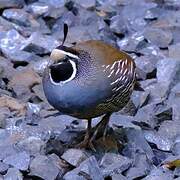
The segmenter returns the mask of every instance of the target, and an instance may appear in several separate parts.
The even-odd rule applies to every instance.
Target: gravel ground
[[[180,0],[76,0],[72,1],[66,0],[0,0],[0,121],[0,179],[11,180],[29,180],[33,179],[56,180],[99,180],[103,179],[110,180],[169,180],[173,179],[180,180],[180,59]],[[75,118],[64,115],[52,116],[56,111],[48,104],[43,94],[41,81],[43,70],[48,65],[50,51],[62,42],[63,35],[63,23],[69,24],[69,32],[66,43],[68,45],[84,40],[95,39],[101,40],[127,52],[134,58],[138,68],[138,77],[145,92],[134,92],[130,103],[121,111],[112,115],[110,124],[109,133],[105,144],[100,137],[95,144],[97,151],[75,149],[68,146],[73,142],[77,142],[79,137],[83,135],[86,125],[86,121],[81,121]],[[96,118],[93,122],[94,126],[100,119]]]

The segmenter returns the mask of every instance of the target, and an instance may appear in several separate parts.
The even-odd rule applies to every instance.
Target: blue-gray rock
[[[85,151],[78,149],[69,149],[60,157],[70,164],[76,167],[78,167],[80,164],[82,162],[89,157],[87,155],[85,152]]]
[[[4,9],[5,8],[18,7],[19,8],[23,6],[24,4],[24,0],[1,0],[0,3],[0,9],[3,8]]]
[[[161,29],[156,28],[152,28],[148,27],[145,31],[144,33],[144,37],[151,43],[158,46],[158,47],[163,48],[167,48],[170,43],[172,42],[173,38],[172,34],[171,32],[166,30],[167,31],[165,31]]]
[[[31,161],[30,168],[30,175],[32,176],[36,176],[43,179],[50,180],[55,180],[59,173],[59,170],[57,166],[53,163],[51,159],[50,159],[46,156],[42,155],[38,155]]]
[[[85,0],[87,1],[81,0],[75,0],[74,2],[87,9],[90,8],[96,7],[95,6],[96,1],[94,0]]]
[[[128,29],[127,25],[125,21],[121,16],[122,15],[116,15],[118,16],[114,16],[111,18],[110,29],[114,32],[119,34],[123,34],[127,33]]]
[[[22,48],[24,51],[33,52],[36,54],[40,54],[39,55],[48,53],[52,51],[52,49],[53,49],[59,45],[59,42],[52,36],[47,35],[43,35],[39,32],[34,32],[26,41],[26,42]]]
[[[169,57],[180,61],[180,52],[178,50],[180,47],[180,43],[176,43],[178,44],[174,44],[168,47],[169,51]]]
[[[155,156],[149,144],[148,144],[142,131],[135,129],[128,129],[127,128],[126,133],[128,140],[127,147],[127,151],[126,149],[123,151],[125,155],[129,157],[134,158],[136,152],[138,151],[146,154],[147,157],[150,162],[153,162],[155,157]]]
[[[133,116],[129,116],[120,114],[116,114],[114,113],[111,117],[111,121],[109,122],[109,126],[113,128],[113,129],[122,128],[120,127],[127,128],[131,128],[140,129],[140,127],[133,124],[132,122],[134,121],[134,117]]]
[[[31,4],[27,7],[27,11],[28,11],[36,16],[40,16],[45,14],[49,11],[50,7],[49,8],[48,4],[41,2],[36,2]]]
[[[134,161],[132,166],[126,173],[126,177],[129,179],[136,179],[147,176],[152,168],[154,168],[152,162],[151,164],[149,160],[148,160],[146,155],[142,153],[141,155],[141,153],[137,153],[134,158]]]
[[[1,174],[5,174],[6,170],[7,171],[9,167],[10,166],[0,161],[0,172]]]
[[[128,37],[126,37],[121,40],[117,40],[117,44],[120,49],[127,51],[140,51],[138,50],[142,49],[146,47],[146,42],[144,41],[144,37],[142,33],[143,32],[138,32],[134,33]]]
[[[28,27],[38,27],[40,26],[38,22],[35,20],[33,16],[25,11],[26,10],[20,9],[6,9],[5,11],[4,9],[2,16],[3,14],[3,18],[4,17],[10,21],[21,26]]]
[[[56,8],[59,8],[65,5],[65,0],[39,0],[39,2],[45,3],[45,4],[53,6]]]
[[[169,86],[175,85],[175,83],[179,82],[180,78],[180,61],[174,59],[168,58],[164,58],[166,59],[160,59],[157,64],[157,78],[158,82],[163,83],[164,83]]]
[[[173,180],[173,175],[171,171],[167,169],[163,169],[162,167],[158,168],[154,168],[151,172],[150,175],[146,176],[148,177],[143,178],[143,180]]]
[[[174,176],[176,177],[180,177],[180,167],[176,167],[174,171]]]
[[[95,157],[93,156],[91,156],[80,164],[79,167],[75,168],[74,170],[70,171],[64,175],[63,179],[68,180],[74,179],[79,180],[84,180],[88,178],[94,180],[102,180],[104,179],[103,176],[101,169],[100,169],[97,161]]]
[[[128,180],[128,178],[120,174],[116,174],[111,177],[112,179],[113,180]]]
[[[30,136],[26,138],[17,143],[16,146],[20,149],[24,151],[25,151],[31,155],[34,155],[39,154],[44,152],[45,142],[40,139],[39,137]]]
[[[60,164],[61,160],[57,155],[53,153],[54,154],[50,154],[48,157],[48,159],[50,159],[54,164],[54,165],[58,167],[59,171],[58,178],[62,178],[63,174],[64,176],[65,171],[66,170],[62,168]]]
[[[19,34],[16,30],[13,29],[8,31],[1,37],[0,35],[0,48],[5,55],[7,55],[11,53],[15,53],[20,50],[22,49],[25,44],[25,38]]]
[[[30,161],[30,155],[25,152],[22,152],[15,154],[8,157],[3,160],[3,162],[12,166],[20,170],[26,171],[28,169]]]
[[[100,163],[100,167],[102,170],[104,177],[111,176],[112,176],[118,172],[119,173],[120,173],[126,170],[131,166],[132,162],[132,160],[126,157],[119,154],[107,153],[106,153],[103,157]]]
[[[23,175],[22,174],[18,169],[14,168],[10,168],[9,170],[8,168],[8,171],[6,175],[4,176],[4,180],[23,180]]]
[[[171,141],[168,137],[167,138],[165,134],[159,134],[158,132],[154,131],[144,131],[144,135],[146,139],[149,143],[151,143],[155,144],[158,148],[159,149],[165,151],[170,151],[173,143],[172,140]]]

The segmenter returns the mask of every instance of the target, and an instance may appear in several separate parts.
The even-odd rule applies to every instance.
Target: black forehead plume
[[[55,48],[66,52],[69,53],[73,54],[77,56],[79,55],[79,52],[76,50],[70,47],[68,47],[64,46],[64,44],[66,40],[68,32],[68,26],[65,22],[64,25],[64,35],[62,43],[60,46],[59,46]]]
[[[62,43],[62,47],[66,39],[68,32],[68,26],[65,22],[64,25],[64,35]]]

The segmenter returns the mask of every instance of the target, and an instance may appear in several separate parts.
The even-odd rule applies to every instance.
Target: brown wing
[[[83,50],[89,52],[89,53],[91,56],[93,58],[99,61],[103,60],[102,61],[102,64],[109,65],[113,64],[116,61],[123,59],[131,59],[131,57],[125,53],[101,41],[91,40],[90,41],[86,41],[81,43],[79,43],[72,48],[74,48],[78,50]]]
[[[93,59],[94,55],[98,61],[101,61],[102,68],[105,73],[110,80],[111,83],[112,93],[114,97],[120,93],[127,93],[134,84],[135,80],[135,64],[131,57],[127,54],[111,46],[100,41],[90,40],[92,41],[88,41],[80,43],[75,46],[75,48],[89,52],[89,53]]]

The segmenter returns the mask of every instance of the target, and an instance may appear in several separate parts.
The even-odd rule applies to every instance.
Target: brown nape
[[[67,62],[63,62],[59,64],[54,64],[50,66],[50,72],[52,80],[56,83],[58,83],[62,81],[64,81],[70,78],[73,72],[73,68],[70,62],[68,60]]]

